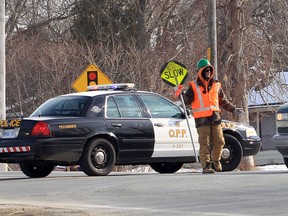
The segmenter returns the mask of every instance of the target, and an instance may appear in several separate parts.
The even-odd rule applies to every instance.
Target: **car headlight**
[[[247,138],[249,137],[253,137],[258,136],[256,131],[254,127],[248,125],[238,124],[237,123],[236,128],[243,136]]]
[[[250,137],[257,136],[257,133],[255,129],[253,128],[247,128],[246,131],[246,137]]]
[[[277,121],[276,122],[276,126],[277,128],[288,127],[288,113],[277,113],[276,117]]]
[[[277,121],[279,121],[288,120],[288,113],[277,113]]]

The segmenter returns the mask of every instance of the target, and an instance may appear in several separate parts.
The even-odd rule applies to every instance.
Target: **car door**
[[[119,141],[119,156],[120,160],[124,160],[126,158],[130,159],[132,158],[140,160],[142,158],[150,158],[153,152],[153,147],[154,133],[153,129],[152,124],[149,120],[149,118],[145,117],[141,107],[132,93],[128,94],[119,94],[107,97],[106,108],[106,125],[108,129],[115,134]]]
[[[181,108],[169,100],[159,95],[155,94],[139,94],[139,96],[142,100],[149,111],[151,116],[150,120],[151,120],[155,136],[154,150],[152,156],[153,157],[175,157],[194,156],[194,150],[191,139],[191,136],[185,116]],[[195,125],[194,118],[190,116],[188,119],[192,135],[194,145],[198,152],[199,148],[198,137],[197,131]]]

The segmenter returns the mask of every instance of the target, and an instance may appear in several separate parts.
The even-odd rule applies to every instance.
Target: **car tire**
[[[287,168],[288,168],[288,158],[283,158],[284,160],[284,162]]]
[[[116,160],[116,155],[115,150],[112,144],[108,141],[104,139],[95,139],[91,141],[84,147],[84,148],[81,159],[80,160],[80,165],[81,169],[86,175],[91,176],[103,176],[107,175],[113,170]]]
[[[33,178],[40,178],[48,176],[53,170],[54,169],[54,165],[52,164],[35,164],[19,163],[20,168],[23,173],[27,176]]]
[[[155,171],[162,174],[173,173],[177,172],[183,165],[183,163],[153,163],[149,165],[151,166],[151,168]]]
[[[223,150],[221,158],[222,170],[225,171],[232,171],[238,167],[240,163],[243,156],[243,152],[242,147],[239,141],[233,136],[229,134],[224,134],[225,144],[223,148]]]

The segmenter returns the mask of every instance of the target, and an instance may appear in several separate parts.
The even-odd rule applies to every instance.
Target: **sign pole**
[[[190,137],[193,148],[195,156],[196,162],[199,163],[198,155],[197,154],[194,143],[191,129],[188,118],[188,116],[185,103],[181,92],[180,94],[180,99],[183,107],[186,120],[188,128],[190,135]],[[175,80],[178,88],[178,80],[175,76]]]
[[[162,67],[160,71],[160,76],[163,81],[169,85],[175,87],[177,87],[182,84],[186,80],[188,75],[188,71],[185,65],[177,61],[170,61],[165,63]],[[194,152],[195,158],[197,163],[199,163],[198,155],[197,154],[193,139],[193,137],[190,125],[186,108],[182,94],[180,92],[180,97],[183,109],[184,109],[185,118],[187,123],[188,131],[189,129],[190,137],[191,141]]]

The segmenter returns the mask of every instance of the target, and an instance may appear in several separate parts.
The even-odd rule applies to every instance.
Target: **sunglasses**
[[[205,67],[204,72],[212,72],[212,70],[209,66],[208,68],[206,68]]]

